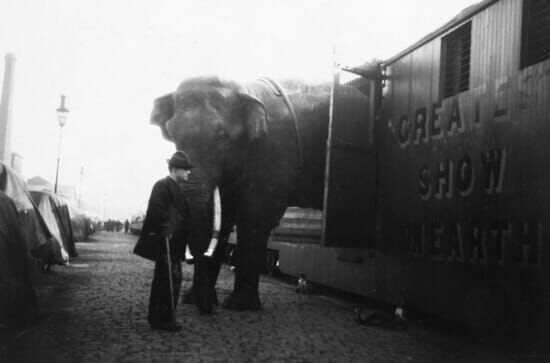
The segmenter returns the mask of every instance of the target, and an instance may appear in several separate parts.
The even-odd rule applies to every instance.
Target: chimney
[[[2,93],[0,101],[0,161],[1,161],[9,165],[11,162],[11,123],[12,105],[14,81],[14,76],[15,56],[8,53],[5,57],[5,69],[4,73]]]

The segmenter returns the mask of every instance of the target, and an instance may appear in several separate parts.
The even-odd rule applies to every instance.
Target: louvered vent
[[[441,94],[446,98],[454,95],[469,89],[471,37],[471,22],[468,22],[449,34],[442,38],[442,51]]]
[[[550,58],[550,0],[525,0],[524,5],[523,22],[521,68],[524,68],[544,60]]]

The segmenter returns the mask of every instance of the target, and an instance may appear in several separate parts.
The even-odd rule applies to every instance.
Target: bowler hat
[[[185,169],[189,170],[195,167],[190,163],[186,154],[182,151],[176,151],[172,156],[170,159],[167,159],[168,165],[173,167],[176,168]]]

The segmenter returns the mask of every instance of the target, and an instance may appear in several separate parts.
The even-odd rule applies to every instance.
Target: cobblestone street
[[[66,267],[57,266],[38,289],[41,318],[35,324],[14,336],[6,351],[10,362],[190,362],[208,361],[260,362],[490,362],[525,361],[526,357],[501,352],[414,322],[404,331],[361,326],[355,322],[349,304],[338,302],[341,297],[325,298],[318,295],[304,295],[295,293],[292,284],[268,277],[262,277],[260,292],[265,309],[258,312],[236,312],[217,308],[213,316],[200,316],[195,306],[179,305],[177,315],[184,328],[181,332],[173,333],[150,330],[146,320],[148,298],[154,264],[131,254],[136,237],[119,233],[102,232],[95,235],[92,242],[76,244],[79,255]],[[230,292],[233,280],[232,272],[224,265],[218,287],[220,301]],[[184,265],[184,289],[189,287],[192,275],[192,266]]]

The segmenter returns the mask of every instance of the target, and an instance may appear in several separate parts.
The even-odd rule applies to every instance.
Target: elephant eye
[[[201,101],[199,98],[191,96],[185,96],[187,97],[183,97],[180,102],[180,105],[185,108],[194,107],[198,106],[201,102]]]
[[[217,140],[224,140],[228,138],[229,136],[227,132],[225,130],[221,129],[217,129],[215,132],[215,136]]]
[[[194,100],[190,99],[183,99],[181,102],[181,106],[186,108],[188,107],[192,107],[196,105],[196,102]]]

